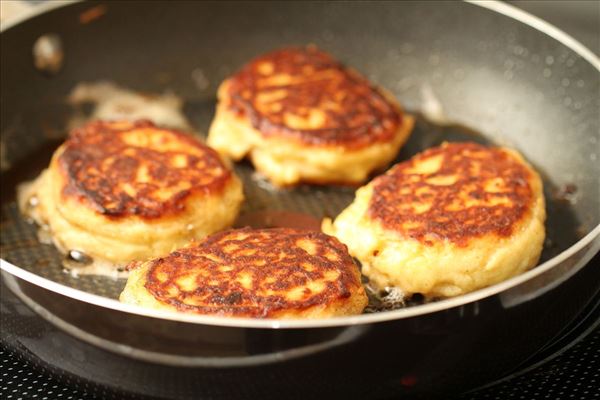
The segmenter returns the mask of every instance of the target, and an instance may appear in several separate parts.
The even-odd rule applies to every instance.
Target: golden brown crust
[[[364,296],[357,267],[347,252],[347,248],[336,239],[320,232],[283,228],[252,230],[247,228],[219,233],[151,262],[146,275],[145,289],[161,303],[170,305],[180,311],[247,317],[278,317],[283,313],[300,315],[312,307],[336,305],[347,300],[358,293]],[[366,295],[362,306],[366,306]]]
[[[101,214],[113,218],[123,218],[134,215],[146,219],[153,219],[176,214],[184,210],[186,199],[193,194],[213,194],[223,189],[232,176],[215,151],[201,143],[189,135],[170,129],[159,128],[149,121],[128,122],[122,121],[95,121],[73,131],[70,138],[65,142],[58,157],[58,165],[65,182],[62,192],[63,198],[74,198],[84,202]]]
[[[522,221],[533,206],[533,194],[531,185],[532,173],[520,157],[505,149],[485,147],[474,143],[446,143],[439,147],[430,149],[410,159],[395,166],[386,173],[373,181],[373,191],[368,210],[370,218],[379,222],[387,229],[428,244],[441,240],[447,240],[464,247],[471,238],[492,234],[502,237],[509,237],[517,225]]]
[[[286,48],[269,53],[254,59],[229,80],[224,90],[227,109],[239,116],[247,118],[255,129],[266,137],[279,135],[293,138],[307,145],[338,146],[349,148],[359,148],[378,142],[391,141],[402,123],[402,112],[396,103],[357,73],[345,67],[328,54],[312,46],[297,48]]]

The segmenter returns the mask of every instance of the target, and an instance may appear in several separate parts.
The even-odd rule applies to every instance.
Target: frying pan
[[[33,359],[41,360],[69,376],[136,393],[171,398],[370,398],[447,396],[483,385],[517,370],[599,301],[600,268],[585,265],[600,247],[599,60],[569,36],[538,19],[502,3],[412,2],[379,3],[269,2],[263,3],[201,2],[85,2],[52,9],[4,29],[1,35],[2,231],[3,339]],[[543,174],[547,204],[547,239],[540,265],[515,278],[457,298],[350,317],[304,321],[249,320],[157,312],[120,304],[115,299],[124,281],[92,276],[73,277],[61,271],[61,257],[52,247],[38,244],[34,228],[18,215],[14,199],[15,184],[34,177],[46,164],[73,112],[65,98],[80,81],[109,80],[138,92],[161,93],[168,89],[185,100],[184,112],[195,129],[205,133],[214,112],[216,85],[253,56],[283,45],[315,43],[394,93],[419,120],[411,139],[398,156],[398,161],[444,140],[474,140],[516,147]],[[317,218],[336,214],[353,199],[352,188],[305,187],[275,192],[256,184],[249,164],[235,167],[244,180],[248,199],[244,213],[290,211]],[[62,68],[57,74],[43,74],[32,65],[32,44],[41,36],[51,33],[59,36],[65,53]],[[432,98],[438,112],[434,122],[427,118]],[[200,70],[207,84],[200,87],[193,82]],[[32,323],[34,313],[47,321],[44,327]]]

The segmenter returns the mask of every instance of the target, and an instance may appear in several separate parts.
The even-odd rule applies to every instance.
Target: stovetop
[[[586,336],[563,352],[522,374],[486,388],[459,396],[456,400],[494,400],[515,399],[538,400],[573,399],[600,399],[600,329],[596,319],[595,327],[589,328]],[[0,398],[8,400],[29,399],[47,400],[51,399],[112,400],[145,399],[147,398],[115,391],[105,387],[94,385],[52,372],[31,364],[20,354],[0,345]]]

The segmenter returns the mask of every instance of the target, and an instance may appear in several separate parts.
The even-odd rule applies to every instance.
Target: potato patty
[[[209,133],[208,143],[222,153],[236,160],[249,156],[256,168],[276,185],[292,185],[302,181],[317,183],[361,183],[372,171],[388,164],[408,137],[413,125],[413,118],[403,113],[393,96],[375,87],[356,72],[344,66],[328,54],[312,46],[298,48],[286,48],[257,57],[219,87],[217,112]]]
[[[204,314],[260,318],[320,318],[361,313],[367,303],[367,297],[361,284],[359,270],[348,253],[346,247],[336,239],[319,232],[280,228],[256,230],[246,228],[218,233],[174,252],[165,257],[134,265],[126,286],[120,298],[122,302],[158,309]]]
[[[429,149],[407,161],[398,164],[357,191],[355,201],[336,218],[335,222],[324,220],[324,231],[334,235],[348,246],[351,254],[359,259],[363,265],[363,272],[376,288],[397,287],[407,294],[420,293],[430,298],[460,295],[501,281],[524,271],[536,264],[540,256],[544,239],[545,210],[541,179],[517,152],[508,149],[486,147],[473,143],[445,143],[440,147]]]
[[[56,246],[63,251],[78,250],[96,259],[122,266],[133,260],[141,260],[165,254],[182,245],[192,238],[202,237],[229,226],[235,218],[243,198],[241,183],[222,161],[217,153],[189,135],[173,130],[160,128],[149,122],[96,121],[74,130],[67,141],[55,152],[50,165],[32,185],[23,192],[22,207],[39,223],[48,227]],[[33,210],[28,210],[27,201],[33,197],[38,202]]]

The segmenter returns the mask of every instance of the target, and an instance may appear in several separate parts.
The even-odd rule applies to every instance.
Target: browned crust
[[[254,230],[246,228],[218,233],[190,246],[172,253],[165,257],[152,261],[147,273],[145,287],[156,299],[181,311],[243,317],[275,317],[283,312],[301,312],[314,306],[334,304],[348,298],[362,288],[357,267],[348,253],[346,247],[336,239],[320,232],[280,228]],[[314,293],[307,286],[310,281],[327,280],[322,292]],[[176,281],[186,277],[192,277],[194,284],[192,290],[184,290]],[[290,300],[284,296],[295,288],[303,288],[303,297],[297,300]],[[315,245],[315,253],[311,254],[297,244],[301,241],[309,241]],[[251,277],[251,288],[244,287],[237,279],[246,274]],[[339,273],[335,280],[324,279],[327,272]]]
[[[247,118],[253,127],[265,137],[278,136],[292,137],[308,145],[331,146],[341,146],[355,149],[377,142],[391,141],[402,123],[402,112],[398,105],[356,72],[347,68],[328,54],[313,46],[284,48],[258,57],[245,66],[228,81],[224,100],[226,108],[240,117]],[[286,115],[308,118],[312,109],[322,112],[324,117],[316,128],[298,129],[286,124]],[[283,82],[272,79],[289,75],[295,82]]]
[[[488,234],[506,237],[512,234],[515,227],[533,207],[533,191],[530,183],[533,178],[532,171],[512,154],[502,148],[489,148],[473,143],[451,143],[427,150],[404,162],[400,163],[373,181],[373,192],[368,211],[370,217],[378,221],[386,228],[429,245],[435,241],[447,240],[464,247],[470,239]],[[418,162],[442,155],[441,167],[437,172],[421,175],[410,172]],[[451,175],[458,177],[456,182],[449,185],[431,184],[426,181]],[[486,188],[494,178],[499,178],[500,186],[492,190]],[[418,213],[413,205],[429,205],[428,210]],[[468,207],[464,202],[477,202]],[[500,204],[490,205],[496,201]]]
[[[61,173],[65,179],[62,195],[64,199],[75,198],[86,203],[99,213],[114,219],[135,216],[147,219],[153,219],[184,212],[186,199],[193,194],[208,195],[221,191],[232,176],[215,151],[187,134],[171,129],[159,128],[149,121],[126,122],[122,121],[95,121],[71,132],[70,137],[63,145],[57,161]],[[137,146],[124,142],[124,135],[133,134],[147,135],[160,134],[165,140],[183,144],[184,148],[160,150],[162,142],[157,143],[155,147]],[[184,166],[173,165],[175,157],[186,160]],[[157,196],[162,190],[170,193],[166,199]],[[138,174],[143,167],[146,179],[139,179]]]

